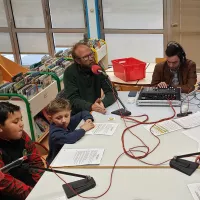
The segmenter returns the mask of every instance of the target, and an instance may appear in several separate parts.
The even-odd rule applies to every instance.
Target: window
[[[42,7],[41,0],[12,0],[12,6],[15,24],[16,28],[45,28],[44,19]]]
[[[35,63],[40,62],[42,57],[46,55],[44,54],[21,54],[22,65],[25,66],[29,66]]]
[[[8,25],[7,26],[7,21],[5,11],[3,0],[0,0],[0,9],[1,7],[0,12],[0,27],[7,27]]]
[[[163,55],[163,35],[161,34],[105,34],[105,38],[108,46],[109,46],[108,51],[109,60],[109,64],[111,64],[111,60],[116,59],[128,57],[133,57],[141,60],[147,62],[155,62],[155,58],[158,57],[162,57]]]
[[[3,54],[1,55],[8,59],[14,62],[14,55],[12,54]]]
[[[83,9],[83,1],[81,0],[51,0],[49,1],[50,7],[50,11],[52,24],[52,28],[85,28],[84,14]]]
[[[163,29],[163,4],[162,0],[131,0],[115,1],[113,4],[113,0],[103,0],[103,9],[104,23],[104,27],[105,29],[109,28],[116,29]]]
[[[60,47],[64,48],[62,47],[71,47],[77,42],[83,39],[83,33],[54,33],[54,40],[55,46],[56,48]]]
[[[44,33],[19,33],[17,34],[18,38],[20,51],[22,53],[48,53],[48,47],[47,43],[46,34]]]
[[[12,53],[12,49],[10,37],[9,33],[1,33],[0,31],[0,52],[5,53]]]

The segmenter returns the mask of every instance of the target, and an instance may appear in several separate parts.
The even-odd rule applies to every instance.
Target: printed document
[[[95,127],[89,131],[87,132],[86,133],[86,134],[95,135],[113,135],[113,134],[118,126],[120,124],[116,123],[94,123]]]
[[[71,166],[90,165],[99,165],[102,158],[103,157],[104,149],[99,148],[89,149],[68,149],[62,148],[56,157],[51,165],[53,167],[58,167]]]
[[[182,129],[182,127],[178,125],[178,124],[171,120],[167,120],[167,121],[160,122],[156,124],[152,127],[152,125],[146,125],[144,126],[149,132],[151,127],[153,128],[151,130],[153,134],[157,136],[172,132],[178,130]]]
[[[196,113],[188,115],[188,116],[183,117],[175,119],[172,120],[174,121],[180,125],[181,127],[186,129],[195,127],[200,126],[200,112],[196,112]]]

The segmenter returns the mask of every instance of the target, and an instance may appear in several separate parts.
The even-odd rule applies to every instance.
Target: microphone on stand
[[[180,113],[177,114],[177,117],[182,117],[190,115],[188,114],[192,114],[192,112],[190,111],[188,111],[188,106],[187,105],[183,105],[184,102],[187,97],[188,99],[188,96],[195,95],[195,94],[200,88],[200,83],[198,83],[195,85],[199,87],[194,88],[196,89],[187,94],[186,95],[182,101],[181,104],[180,109]]]
[[[188,114],[192,114],[192,112],[190,111],[188,111],[189,106],[187,105],[183,105],[183,102],[181,102],[180,111],[181,112],[177,114],[177,117],[184,117],[190,115]]]
[[[182,159],[182,158],[194,156],[196,155],[200,155],[200,152],[195,152],[197,153],[193,153],[177,156],[176,156],[172,159],[171,159],[170,163],[170,167],[175,169],[185,174],[190,176],[191,175],[192,175],[195,170],[199,167],[199,164],[195,162],[190,161]]]
[[[27,156],[24,156],[14,161],[9,164],[5,165],[4,167],[0,168],[0,172],[5,173],[6,173],[13,168],[20,166],[23,162],[23,161],[27,160]]]
[[[93,177],[79,174],[73,173],[57,170],[55,170],[47,168],[42,168],[31,165],[30,165],[27,163],[23,163],[21,166],[21,168],[34,172],[36,170],[41,170],[49,172],[52,172],[56,174],[60,174],[72,176],[82,178],[82,179],[72,182],[71,182],[67,184],[63,184],[62,186],[65,193],[68,199],[73,197],[77,195],[78,194],[82,193],[91,189],[95,187],[96,185],[96,183]],[[69,184],[71,187],[71,188],[68,186]]]
[[[101,67],[97,65],[93,65],[91,68],[92,72],[97,75],[103,74],[106,78],[107,77],[109,76],[103,71]]]
[[[103,71],[101,67],[97,65],[93,65],[91,68],[91,70],[94,74],[99,75],[101,74],[105,76],[105,81],[110,88],[113,92],[116,99],[119,101],[123,108],[119,109],[115,111],[113,111],[110,113],[122,116],[127,116],[131,115],[131,112],[127,110],[125,106],[121,100],[118,96],[117,91],[114,90],[110,83],[110,81],[108,81],[109,78],[107,74]]]
[[[58,170],[54,170],[46,168],[42,168],[32,165],[31,165],[28,163],[24,163],[22,162],[28,159],[27,156],[24,156],[14,161],[9,164],[5,165],[4,167],[0,168],[0,182],[3,178],[4,180],[4,173],[6,173],[10,170],[16,167],[20,167],[27,170],[31,171],[40,170],[57,173],[81,178],[83,179],[79,180],[73,182],[67,183],[72,187],[70,188],[67,184],[63,184],[62,186],[65,193],[68,198],[70,198],[75,196],[78,194],[82,193],[95,187],[96,185],[96,183],[93,177],[88,176],[79,174],[71,173],[63,171]],[[72,188],[74,189],[72,190],[71,188]]]

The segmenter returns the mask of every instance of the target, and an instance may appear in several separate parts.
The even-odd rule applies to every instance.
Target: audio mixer
[[[169,106],[169,100],[171,100],[173,106],[180,106],[181,104],[181,88],[176,88],[169,86],[167,88],[149,87],[145,87],[141,89],[136,98],[136,104],[140,106]]]

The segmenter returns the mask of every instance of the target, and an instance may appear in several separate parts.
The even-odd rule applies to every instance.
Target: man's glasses
[[[83,57],[79,57],[79,59],[84,59],[82,60],[87,61],[91,58],[94,58],[94,52],[91,52],[90,54]]]

